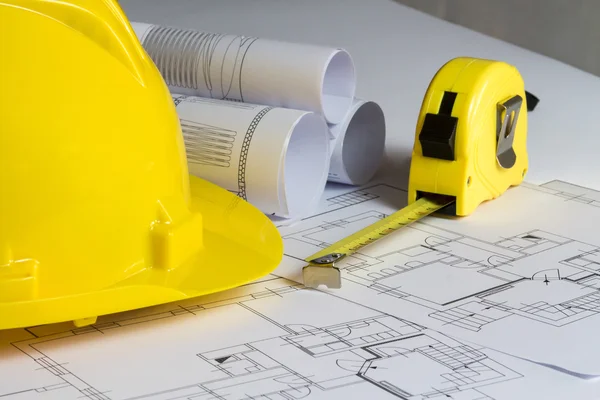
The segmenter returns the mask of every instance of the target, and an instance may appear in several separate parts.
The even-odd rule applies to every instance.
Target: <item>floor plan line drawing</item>
[[[487,392],[512,382],[529,379],[523,373],[488,356],[486,349],[464,343],[413,323],[328,294],[318,292],[282,278],[273,277],[228,292],[203,299],[159,306],[152,309],[123,313],[84,328],[66,329],[67,325],[34,327],[25,332],[29,337],[0,346],[0,352],[10,348],[17,351],[21,370],[30,370],[31,377],[8,382],[0,381],[0,399],[5,400],[39,399],[142,400],[192,399],[197,400],[275,400],[349,398],[345,393],[362,393],[373,398],[416,400],[443,399],[496,399]],[[232,327],[213,324],[216,319],[228,319]],[[160,338],[158,347],[143,346],[146,342],[153,343]],[[327,305],[319,313],[314,311],[317,305]],[[251,329],[237,330],[239,324]],[[211,342],[222,341],[223,347]]]
[[[481,299],[481,303],[486,305],[485,310],[501,311],[497,315],[504,318],[510,309],[517,314],[555,325],[565,324],[587,315],[586,311],[595,313],[600,310],[595,287],[586,283],[600,278],[600,248],[587,243],[577,242],[565,237],[542,231],[532,231],[505,238],[495,243],[487,243],[476,238],[457,234],[419,221],[406,228],[423,233],[423,243],[374,255],[358,252],[345,264],[344,278],[383,294],[418,303],[434,310],[472,298]],[[476,272],[468,275],[481,275],[486,282],[478,292],[468,292],[463,296],[449,296],[443,301],[432,301],[433,296],[422,297],[417,294],[401,291],[406,283],[396,277],[439,264]],[[486,297],[499,297],[502,292],[516,286],[521,282],[542,281],[546,286],[553,281],[566,281],[591,288],[594,292],[571,299],[574,303],[586,303],[588,307],[571,305],[567,303],[550,306],[527,304],[517,308],[507,306],[505,301],[486,300]],[[345,234],[331,235],[332,240],[323,240],[324,236],[335,230],[345,231],[345,227],[355,226],[354,231],[386,217],[385,213],[373,210],[337,220],[326,219],[323,224],[310,228],[299,230],[284,236],[284,240],[293,240],[319,249],[325,248]],[[520,269],[515,266],[536,256],[568,247],[573,255],[556,261],[567,273],[560,274],[560,269]],[[461,256],[461,252],[477,250],[481,258]],[[452,316],[461,317],[461,312],[451,311]],[[462,324],[463,318],[448,318]],[[546,314],[552,308],[556,315]],[[490,320],[483,315],[481,321]],[[387,262],[396,259],[403,262]],[[397,281],[403,285],[391,283]],[[473,314],[471,309],[467,314]]]
[[[342,269],[342,296],[453,336],[494,348],[501,342],[508,346],[508,339],[498,339],[498,333],[504,329],[507,335],[513,328],[525,333],[533,326],[538,333],[550,328],[558,339],[561,330],[569,328],[573,332],[588,324],[600,324],[600,242],[591,230],[587,237],[579,232],[577,240],[566,234],[560,219],[546,220],[538,226],[520,218],[499,229],[489,225],[495,219],[478,211],[460,225],[462,231],[455,231],[451,220],[433,217],[418,221],[360,250],[337,264]],[[381,220],[402,206],[407,192],[389,185],[377,185],[359,189],[368,200],[338,205],[334,196],[322,212],[293,227],[281,228],[286,250],[284,263],[275,273],[290,279],[298,279],[304,258],[367,226]],[[520,198],[530,197],[533,192],[538,202],[557,205],[561,211],[548,211],[559,215],[567,215],[562,211],[575,207],[577,215],[593,220],[597,208],[588,202],[565,203],[565,195],[571,186],[560,181],[544,187],[525,184],[518,191]],[[484,238],[469,228],[469,224],[489,227]],[[512,192],[500,201],[512,202],[516,192]],[[594,195],[594,191],[575,194],[580,198]],[[501,347],[502,351],[510,353],[511,348]]]
[[[353,187],[333,196],[326,198],[324,207],[307,219],[314,218],[326,213],[371,200],[381,199],[381,195],[377,193],[383,188],[387,188],[397,191],[396,195],[403,199],[407,198],[408,189],[397,186],[386,181],[382,180],[369,183],[358,188]],[[583,187],[559,180],[555,180],[539,185],[524,182],[520,185],[528,189],[556,196],[563,199],[568,202],[575,199],[582,204],[588,204],[594,206],[599,206],[594,201],[600,202],[600,191],[595,190]],[[400,205],[405,205],[401,200]]]
[[[552,191],[554,195],[564,198],[567,201],[574,201],[596,207],[600,207],[600,191],[591,189],[581,186],[558,180],[554,180],[539,186],[538,190]],[[532,184],[532,188],[536,188]]]
[[[378,188],[387,187],[399,190],[393,186],[383,183],[376,183],[372,184],[366,185],[357,189],[355,188],[348,190],[345,185],[340,185],[344,187],[341,193],[329,197],[325,197],[322,202],[321,210],[318,210],[309,217],[304,218],[306,219],[311,219],[328,212],[339,210],[347,207],[369,201],[378,199],[380,196],[373,191],[373,189],[377,190]],[[285,226],[285,224],[275,224],[279,227]]]
[[[383,188],[388,188],[396,192],[401,199],[406,199],[408,191],[405,189],[389,183],[384,180],[380,182],[372,182],[357,188],[348,189],[339,194],[326,198],[322,209],[305,219],[309,220],[324,214],[368,201],[380,199],[381,195],[377,194]],[[600,206],[600,192],[561,181],[556,180],[540,185],[536,185],[525,182],[521,184],[523,187],[555,196],[563,199],[568,202],[573,200],[596,207]],[[400,201],[399,205],[404,207],[406,201]]]
[[[369,192],[367,187],[367,189],[363,189],[357,190],[340,195],[327,199],[328,203],[332,205],[333,207],[338,206],[349,206],[378,198],[378,196]]]
[[[399,246],[394,238],[359,254],[343,266],[344,288],[334,291],[314,290],[282,277],[284,270],[232,290],[193,299],[102,317],[92,326],[75,328],[69,323],[0,332],[0,400],[312,400],[333,399],[473,400],[597,398],[598,393],[586,387],[585,380],[523,359],[524,348],[539,349],[544,355],[562,351],[569,360],[598,360],[596,319],[600,300],[599,249],[593,241],[571,239],[551,226],[515,227],[483,238],[449,228],[443,221],[416,222]],[[330,242],[337,235],[355,230],[388,214],[402,202],[405,192],[388,185],[376,185],[325,199],[325,206],[334,209],[297,226],[284,229],[286,259],[294,261],[290,275],[301,270],[303,255]],[[573,202],[579,207],[594,209],[585,203]],[[550,196],[564,205],[562,196]],[[469,222],[479,224],[477,217]]]

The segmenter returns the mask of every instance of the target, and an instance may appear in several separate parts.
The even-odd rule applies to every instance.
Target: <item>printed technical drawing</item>
[[[597,341],[593,333],[600,328],[600,241],[595,226],[600,220],[600,209],[590,201],[572,202],[574,196],[565,195],[566,184],[561,184],[560,190],[547,186],[541,188],[531,185],[524,185],[489,203],[482,205],[472,216],[459,220],[432,217],[419,221],[364,248],[338,265],[342,268],[343,287],[339,292],[340,296],[415,322],[447,334],[522,357],[568,369],[581,374],[600,375],[600,351],[588,350]],[[292,228],[280,228],[285,240],[286,258],[276,273],[298,281],[306,257],[379,220],[402,206],[403,192],[386,185],[379,185],[359,192],[369,192],[372,198],[322,213]],[[527,216],[528,210],[537,209],[541,203],[544,212]],[[548,351],[548,345],[569,350]],[[572,343],[575,336],[579,343]]]
[[[176,106],[185,100],[186,102],[193,103],[201,104],[214,105],[221,107],[236,109],[247,110],[254,110],[266,107],[265,106],[253,104],[245,103],[233,100],[224,101],[216,99],[201,97],[186,95],[175,94],[172,95],[175,105]]]
[[[182,132],[184,137],[187,155],[187,159],[189,163],[202,164],[224,167],[230,167],[233,146],[237,132],[232,130],[225,129],[182,119],[181,124]]]
[[[255,115],[245,133],[240,152],[238,172],[238,195],[245,200],[248,200],[246,191],[247,187],[246,171],[249,152],[252,138],[260,122],[267,113],[273,109],[272,107],[265,107]]]
[[[555,180],[540,186],[542,189],[547,190],[551,193],[564,198],[568,201],[574,201],[593,206],[600,207],[600,191],[587,188],[561,181]]]
[[[309,289],[281,278],[270,278],[223,293],[199,299],[105,317],[92,326],[71,330],[69,324],[43,326],[0,334],[0,372],[5,379],[0,380],[0,396],[3,400],[76,399],[112,400],[135,399],[163,400],[172,399],[265,400],[374,398],[381,399],[507,399],[530,398],[533,393],[543,394],[544,398],[560,398],[583,389],[577,378],[483,348],[463,343],[405,320],[323,293]],[[554,389],[549,381],[561,386]]]
[[[324,119],[319,115],[306,111],[225,101],[178,94],[172,94],[182,130],[190,174],[211,182],[233,193],[252,204],[265,214],[286,220],[300,218],[311,214],[316,207],[325,186],[330,157],[328,145],[330,140],[329,129]],[[299,155],[303,153],[310,148],[311,164],[308,168]]]
[[[258,38],[193,31],[187,31],[172,27],[164,27],[154,26],[148,32],[143,43],[147,51],[156,63],[169,86],[174,86],[186,89],[198,90],[205,96],[222,99],[243,101],[242,81],[242,68],[247,51]],[[164,45],[166,41],[176,45],[180,51],[164,52]]]
[[[273,107],[260,106],[208,99],[184,95],[171,95],[180,115],[180,120],[186,151],[187,158],[192,172],[196,171],[201,176],[211,177],[218,182],[225,188],[246,200],[248,155],[253,137],[259,123]],[[230,107],[246,112],[245,117],[251,119],[245,124],[241,121],[234,124],[229,121],[229,125],[239,128],[234,129],[201,122],[202,111],[206,112],[215,111],[222,112]],[[194,104],[199,104],[215,108],[197,109],[185,107]],[[226,169],[220,171],[207,169],[209,167],[221,167]],[[200,173],[195,169],[201,167]],[[243,131],[238,127],[243,125]],[[233,167],[230,172],[226,170]]]

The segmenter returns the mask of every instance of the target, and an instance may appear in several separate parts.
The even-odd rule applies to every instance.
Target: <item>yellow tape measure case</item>
[[[455,198],[454,202],[439,211],[448,215],[463,216],[471,214],[482,202],[496,198],[510,187],[522,183],[528,168],[528,158],[526,146],[527,124],[526,96],[523,79],[515,67],[503,62],[461,57],[449,61],[436,74],[429,86],[424,98],[417,124],[410,171],[408,200],[409,204],[428,194],[446,195]]]

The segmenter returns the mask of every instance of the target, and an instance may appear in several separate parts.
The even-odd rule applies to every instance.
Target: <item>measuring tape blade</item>
[[[465,57],[459,57],[448,62],[436,73],[426,92],[418,118],[410,167],[408,190],[408,206],[320,251],[305,259],[309,264],[303,268],[304,284],[312,288],[323,284],[330,288],[341,288],[341,273],[334,263],[398,229],[437,211],[441,214],[456,216],[469,216],[481,203],[497,198],[509,188],[522,182],[528,169],[527,139],[527,112],[520,112],[526,95],[523,80],[516,68],[503,62]]]
[[[322,284],[330,288],[341,288],[341,274],[335,263],[348,256],[352,255],[362,248],[399,229],[415,222],[452,203],[454,199],[444,196],[433,196],[423,197],[398,211],[393,213],[379,221],[364,228],[355,233],[350,235],[305,259],[309,264],[303,268],[303,278],[305,286],[316,288]]]

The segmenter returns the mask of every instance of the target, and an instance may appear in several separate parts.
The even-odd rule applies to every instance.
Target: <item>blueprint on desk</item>
[[[560,367],[574,373],[595,376],[600,375],[600,348],[597,344],[600,330],[600,193],[560,182],[552,182],[541,186],[525,184],[511,189],[498,199],[483,204],[469,217],[458,219],[431,216],[395,232],[364,248],[338,265],[342,270],[343,288],[327,292],[400,318],[404,318],[449,336],[537,362]],[[275,274],[301,282],[301,268],[306,264],[302,259],[405,206],[406,192],[388,185],[380,184],[327,199],[322,212],[293,227],[280,227],[285,243],[285,259]]]
[[[0,332],[0,400],[228,400],[365,399],[444,400],[543,399],[593,399],[595,386],[588,381],[523,360],[458,340],[403,319],[330,294],[306,288],[283,278],[269,276],[254,283],[214,295],[100,318],[95,325],[74,329],[71,323]]]

